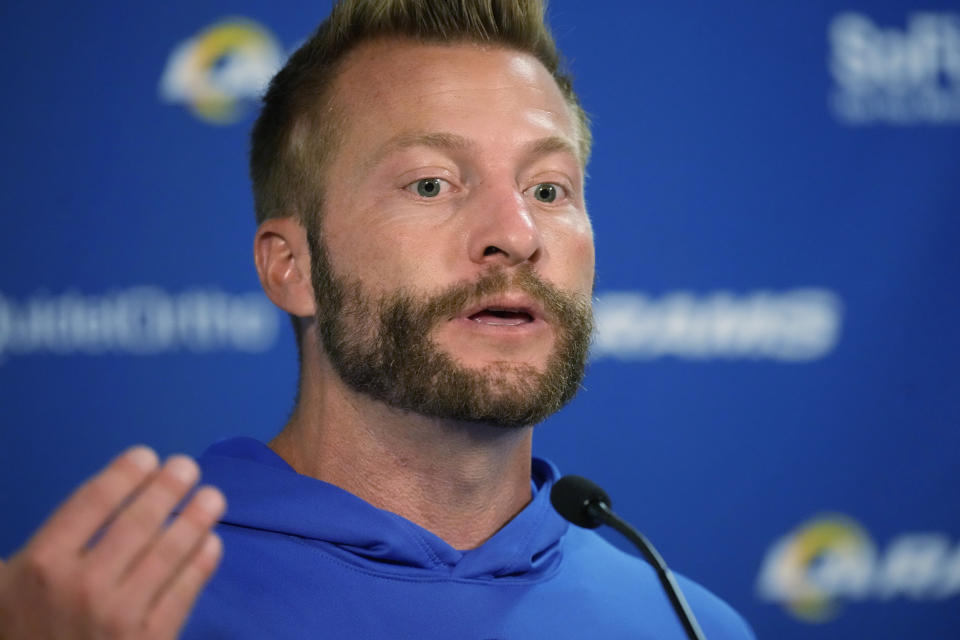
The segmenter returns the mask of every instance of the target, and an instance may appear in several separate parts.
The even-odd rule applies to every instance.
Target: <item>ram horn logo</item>
[[[160,81],[159,92],[165,102],[186,104],[195,115],[207,122],[220,125],[234,123],[243,116],[249,103],[259,99],[273,74],[281,67],[283,60],[282,50],[271,33],[256,22],[243,18],[227,18],[216,23],[176,46],[171,53]]]
[[[950,534],[942,531],[908,532],[895,535],[880,550],[859,523],[843,515],[829,514],[808,521],[774,543],[766,555],[758,580],[758,595],[765,600],[779,603],[799,619],[809,622],[825,622],[839,614],[841,602],[886,602],[901,596],[908,601],[938,603],[960,594],[960,544],[955,544]]]
[[[876,557],[876,548],[869,536],[857,522],[843,515],[825,515],[805,523],[776,543],[769,551],[760,574],[758,588],[761,596],[766,599],[780,602],[797,617],[810,622],[825,622],[836,616],[839,610],[835,597],[839,592],[849,596],[862,595],[870,588],[871,573]]]

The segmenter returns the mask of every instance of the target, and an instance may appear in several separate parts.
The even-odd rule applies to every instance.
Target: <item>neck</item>
[[[396,513],[434,533],[456,549],[472,549],[487,540],[530,501],[531,427],[512,429],[480,424],[447,421],[398,410],[346,388],[325,361],[318,367],[303,367],[300,402],[286,427],[269,445],[298,472],[341,487],[377,507]]]

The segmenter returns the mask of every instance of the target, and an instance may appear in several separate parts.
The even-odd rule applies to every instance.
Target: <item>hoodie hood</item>
[[[233,438],[213,444],[199,459],[204,482],[217,486],[227,496],[228,510],[221,520],[223,524],[289,535],[331,545],[368,569],[396,573],[419,569],[442,573],[446,577],[465,579],[523,578],[535,579],[555,570],[560,562],[560,541],[569,524],[553,510],[549,499],[550,489],[559,476],[557,469],[549,462],[534,457],[532,467],[532,500],[523,510],[480,547],[465,551],[455,549],[431,532],[396,514],[377,508],[356,496],[333,485],[298,473],[263,443],[250,438]]]

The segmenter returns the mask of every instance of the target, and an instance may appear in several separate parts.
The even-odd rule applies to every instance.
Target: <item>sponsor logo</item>
[[[757,584],[758,595],[765,600],[778,603],[800,620],[815,623],[828,621],[839,615],[843,601],[888,601],[898,597],[916,601],[940,601],[960,594],[960,543],[951,543],[950,537],[943,533],[907,533],[895,536],[881,550],[859,523],[844,515],[828,514],[810,520],[774,543],[767,553],[761,568]]]
[[[835,83],[829,102],[834,115],[841,121],[852,124],[883,123],[904,125],[920,123],[944,124],[960,122],[960,13],[915,13],[908,16],[904,29],[880,27],[864,14],[850,12],[837,15],[829,25],[828,34],[830,44],[829,71]]]
[[[592,352],[593,359],[649,360],[664,357],[692,360],[719,359],[762,359],[786,362],[807,362],[826,357],[836,346],[841,332],[842,306],[838,296],[827,289],[807,288],[781,292],[761,291],[739,294],[723,290],[705,294],[680,291],[654,297],[638,292],[604,292],[595,301],[597,333]]]
[[[206,122],[223,125],[234,123],[244,116],[250,103],[259,99],[272,77],[282,66],[284,55],[274,36],[266,28],[251,20],[243,18],[232,18],[219,21],[192,37],[176,45],[169,57],[158,87],[161,99],[170,103],[186,105],[197,116]]]
[[[112,292],[99,296],[71,292],[55,295],[39,292],[22,301],[13,300],[0,294],[0,364],[6,356],[34,354],[97,354],[114,353],[148,355],[181,350],[200,353],[215,351],[263,352],[273,347],[277,339],[279,327],[277,309],[259,292],[232,294],[212,289],[194,290],[173,294],[153,286],[141,286]]]

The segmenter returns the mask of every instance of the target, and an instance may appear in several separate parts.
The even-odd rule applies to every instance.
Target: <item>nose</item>
[[[514,189],[498,190],[491,188],[476,203],[469,215],[470,223],[468,250],[470,259],[479,264],[513,266],[526,262],[535,263],[541,259],[543,252],[541,233],[522,193]]]

